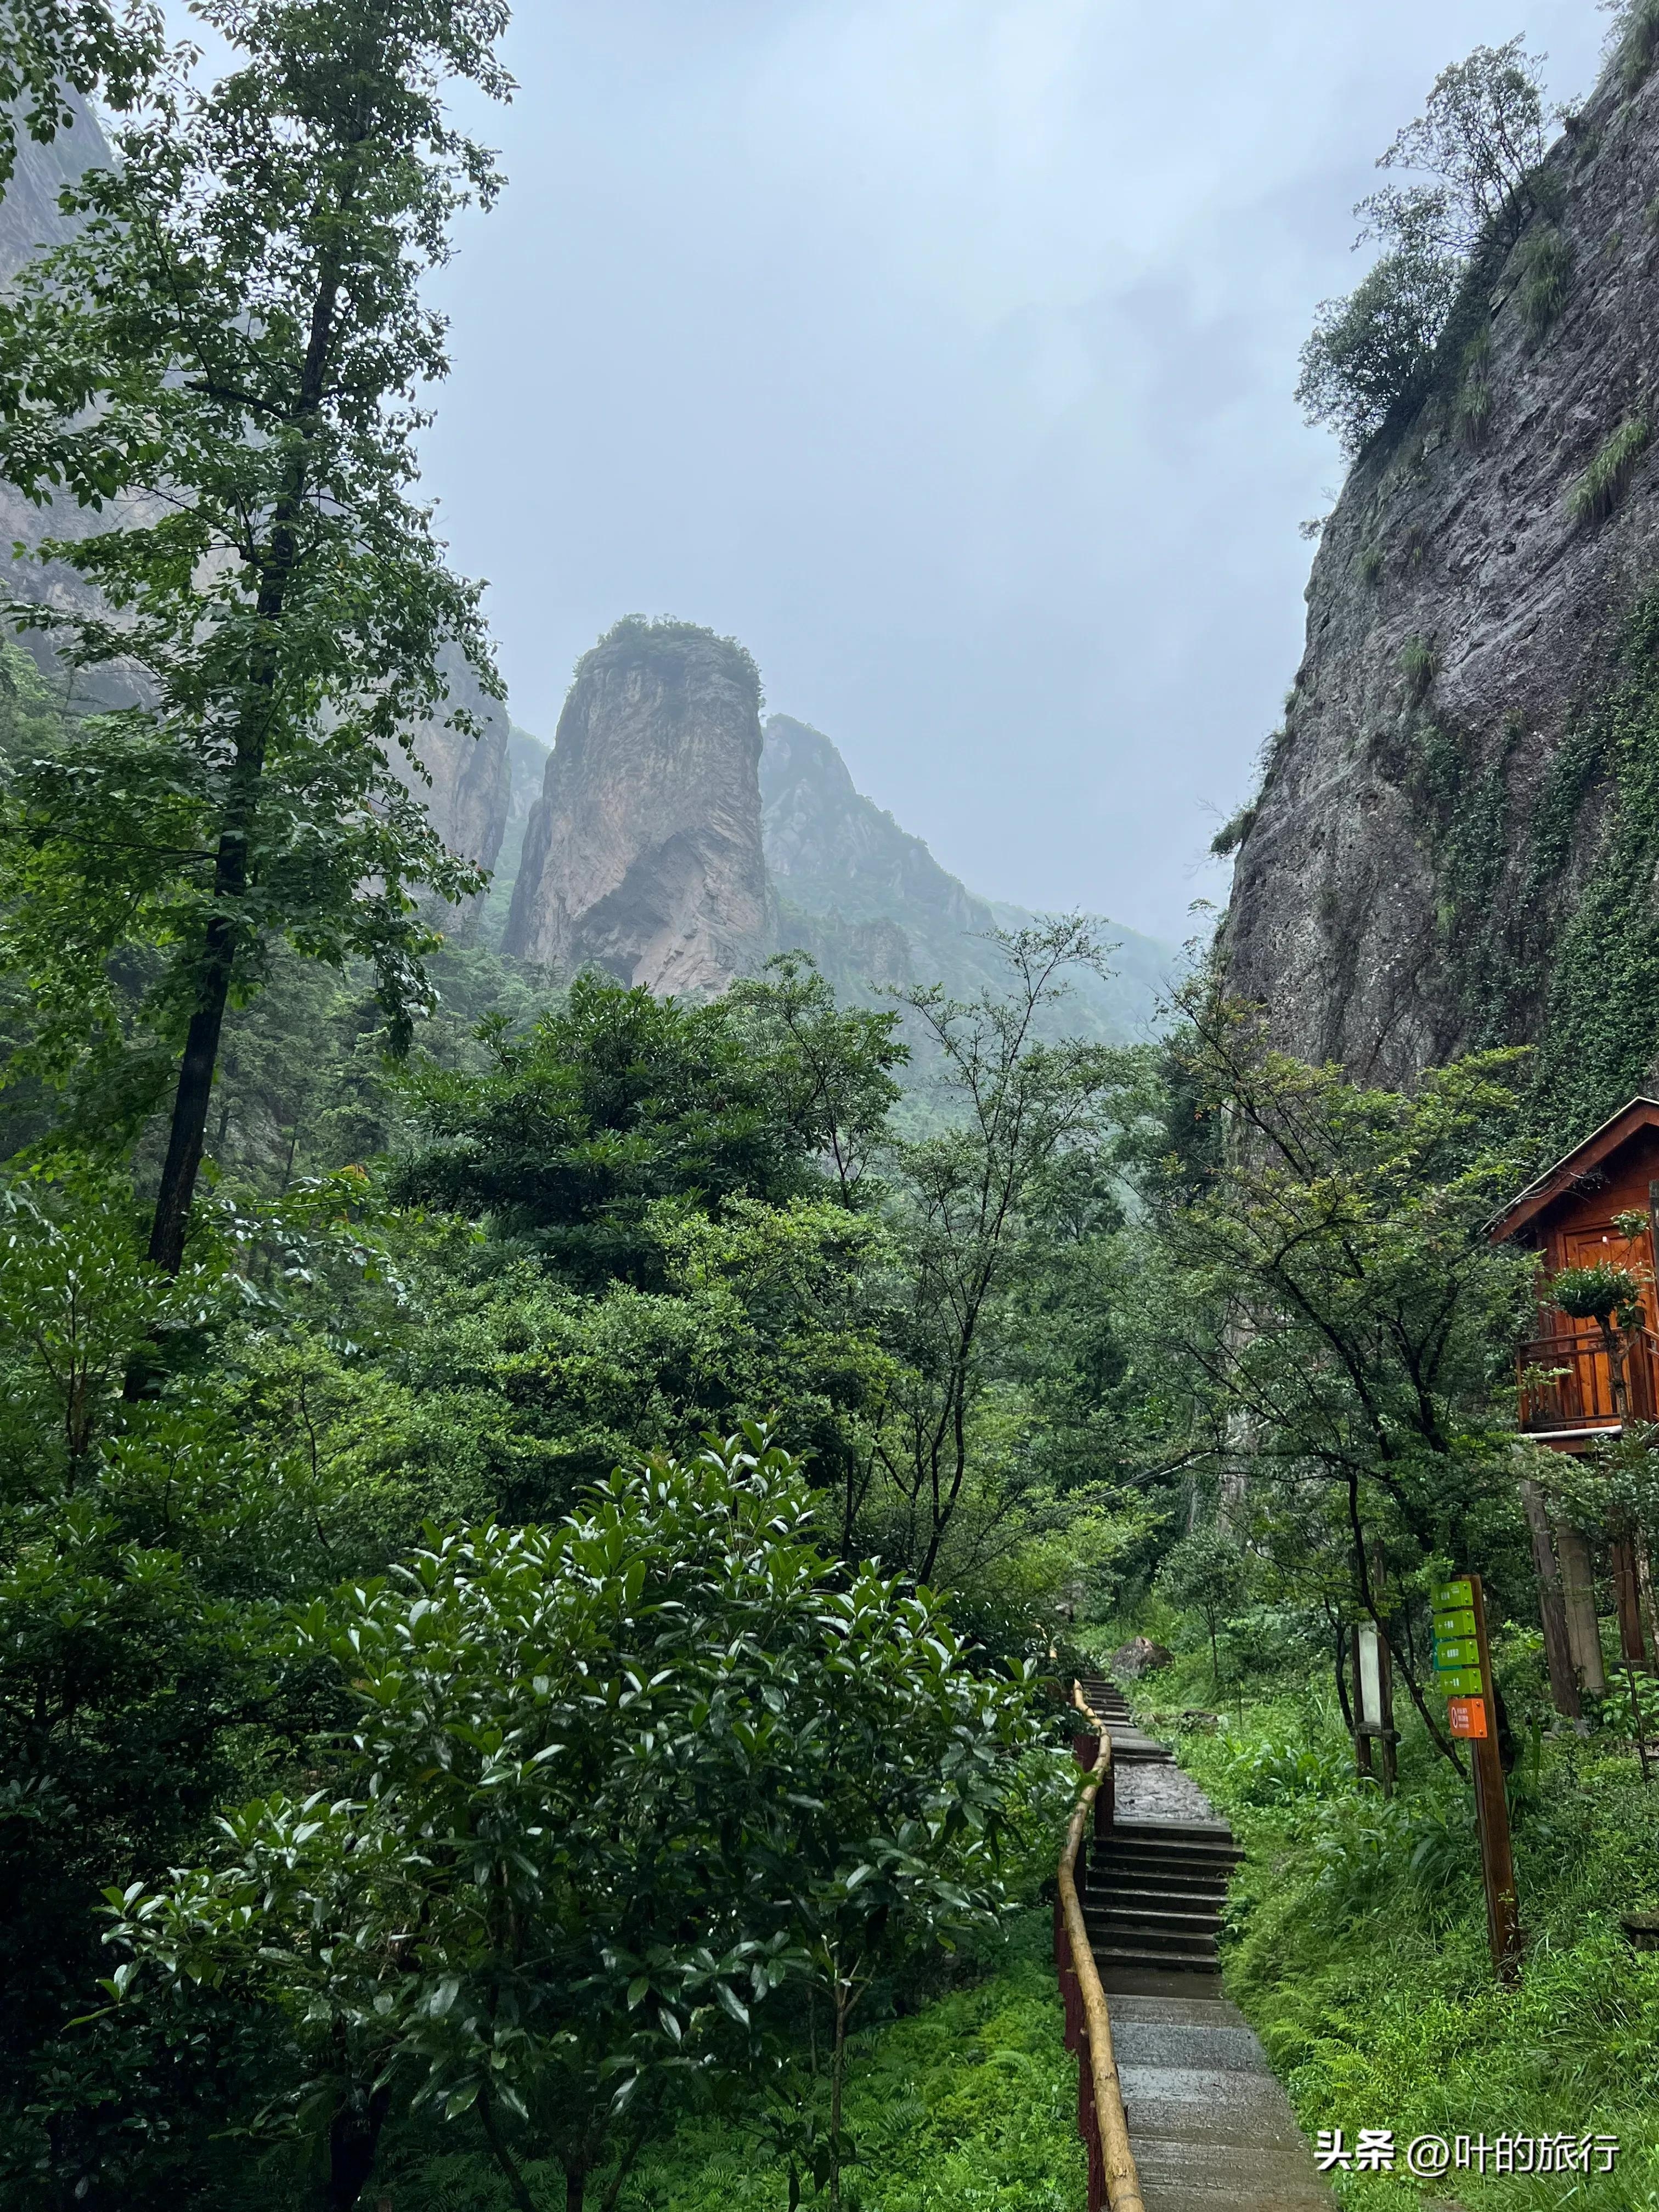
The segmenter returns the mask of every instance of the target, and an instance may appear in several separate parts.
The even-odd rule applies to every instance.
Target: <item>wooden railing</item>
[[[1527,1431],[1562,1431],[1615,1425],[1623,1417],[1616,1401],[1611,1362],[1599,1333],[1557,1334],[1532,1340],[1522,1347],[1517,1358],[1521,1428]],[[1632,1419],[1659,1420],[1659,1338],[1644,1328],[1627,1332],[1623,1336],[1626,1410]]]
[[[1112,1753],[1109,1735],[1074,1682],[1072,1701],[1098,1735],[1094,1763],[1073,1814],[1059,1869],[1054,1948],[1065,2006],[1066,2047],[1079,2056],[1079,2128],[1089,2156],[1088,2212],[1146,2212],[1130,2145],[1106,1999],[1091,1947],[1074,1872],[1086,1830],[1109,1826],[1112,1815]]]

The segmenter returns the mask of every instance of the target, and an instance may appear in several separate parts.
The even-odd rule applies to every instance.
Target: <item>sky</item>
[[[1044,911],[1080,907],[1175,941],[1194,933],[1193,901],[1226,896],[1208,841],[1244,798],[1300,655],[1310,546],[1297,526],[1329,509],[1344,472],[1333,440],[1303,423],[1291,394],[1315,304],[1358,281],[1352,204],[1376,182],[1371,165],[1449,60],[1524,31],[1555,98],[1581,97],[1593,81],[1607,19],[1588,0],[528,0],[506,47],[517,97],[479,119],[511,181],[494,213],[465,217],[435,295],[452,319],[453,370],[426,441],[426,479],[457,567],[490,581],[487,604],[517,721],[550,740],[575,659],[622,613],[670,614],[740,638],[760,663],[768,703],[830,733],[859,784],[976,890]]]

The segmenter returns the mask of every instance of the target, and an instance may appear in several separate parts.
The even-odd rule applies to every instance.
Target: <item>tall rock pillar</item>
[[[541,799],[531,812],[503,948],[511,955],[544,963],[565,978],[588,965],[659,994],[705,998],[760,964],[766,945],[768,894],[761,834],[759,684],[754,663],[741,646],[688,624],[627,618],[581,659],[559,722]]]

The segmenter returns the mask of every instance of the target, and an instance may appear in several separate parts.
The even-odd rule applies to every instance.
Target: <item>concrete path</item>
[[[1112,1994],[1108,2004],[1133,2148],[1148,2212],[1331,2212],[1334,2197],[1314,2170],[1311,2154],[1257,2039],[1232,2003],[1218,1997]]]
[[[1315,2169],[1312,2154],[1257,2038],[1237,2008],[1222,1996],[1211,1939],[1206,1970],[1158,1968],[1149,1958],[1133,1964],[1113,1952],[1122,1936],[1096,1941],[1134,2154],[1148,2212],[1334,2212],[1334,2196]],[[1117,1753],[1116,1808],[1120,1842],[1095,1847],[1089,1894],[1108,1911],[1114,1889],[1158,1878],[1133,1869],[1194,1857],[1194,1832],[1205,1826],[1231,1851],[1231,1834],[1196,1784],[1132,1722],[1115,1686],[1089,1677],[1085,1692],[1107,1720]],[[1200,1877],[1171,1872],[1167,1881],[1193,1886]]]

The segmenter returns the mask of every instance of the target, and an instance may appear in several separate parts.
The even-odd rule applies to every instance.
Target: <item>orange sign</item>
[[[1455,1738],[1485,1739],[1488,1733],[1485,1700],[1481,1696],[1449,1699],[1447,1707],[1450,1735]]]

